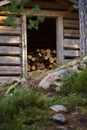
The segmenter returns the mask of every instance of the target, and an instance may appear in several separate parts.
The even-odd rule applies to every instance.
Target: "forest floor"
[[[80,107],[76,106],[74,110],[70,110],[66,113],[63,113],[64,115],[68,120],[68,122],[64,124],[62,123],[57,122],[53,122],[52,120],[47,121],[43,121],[42,127],[43,126],[44,126],[44,130],[81,130],[87,130],[87,107],[85,110],[81,110]],[[28,73],[27,86],[26,84],[28,90],[29,89],[33,89],[35,85],[36,86],[37,86],[37,89],[41,90],[40,91],[40,92],[47,96],[51,97],[55,95],[57,95],[57,94],[54,88],[43,89],[39,88],[38,88],[38,85],[39,81],[49,72],[46,70],[37,70],[39,71],[30,72]],[[58,126],[61,126],[61,128],[59,129],[58,128]],[[43,130],[42,128],[39,130]]]

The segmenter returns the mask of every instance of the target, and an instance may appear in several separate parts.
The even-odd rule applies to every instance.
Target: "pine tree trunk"
[[[81,54],[83,55],[87,53],[87,0],[79,0],[79,11],[80,25],[80,44]]]

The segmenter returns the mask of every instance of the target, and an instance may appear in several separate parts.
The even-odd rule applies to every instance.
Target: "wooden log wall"
[[[16,20],[15,21],[17,24],[18,22],[18,27],[15,28],[13,27],[9,24],[9,26],[5,26],[3,23],[3,20],[6,19],[6,16],[0,16],[0,83],[5,82],[8,80],[13,80],[17,79],[15,80],[19,79],[22,74],[22,48],[21,50],[22,46],[22,37],[21,18],[17,16]]]
[[[79,20],[77,19],[68,19],[64,18],[63,21],[63,29],[64,27],[63,31],[63,35],[64,37],[63,42],[63,46],[64,52],[63,53],[64,57],[64,61],[66,62],[71,61],[75,58],[78,58],[80,55],[80,51],[79,38],[80,34],[79,33]]]

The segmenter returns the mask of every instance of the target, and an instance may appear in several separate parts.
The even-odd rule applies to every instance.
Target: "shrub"
[[[68,77],[68,78],[64,80],[62,86],[60,88],[60,92],[62,93],[63,97],[61,100],[62,100],[62,104],[66,105],[68,108],[72,109],[76,106],[87,106],[87,70],[86,68],[83,72],[79,73],[74,73]]]
[[[67,94],[72,93],[75,81],[78,75],[78,73],[74,72],[76,73],[71,74],[67,79],[63,80],[63,82],[60,88],[60,92],[64,95],[69,95]]]
[[[87,67],[85,70],[78,75],[76,79],[74,84],[74,88],[73,88],[76,93],[82,93],[86,95],[87,95]]]
[[[17,89],[12,92],[12,93],[7,96],[5,96],[1,97],[0,102],[0,130],[32,130],[36,127],[40,125],[37,125],[37,124],[42,121],[42,123],[45,118],[45,120],[50,119],[52,113],[49,111],[48,110],[49,106],[52,105],[55,100],[55,97],[51,98],[47,98],[43,96],[39,92],[33,91],[29,91],[29,92],[25,90],[19,89]]]
[[[76,72],[74,73],[66,79],[64,80],[62,86],[60,88],[60,93],[61,91],[63,95],[68,95],[70,93],[78,93],[76,94],[80,93],[84,95],[84,94],[87,95],[87,67],[83,72],[77,73]]]
[[[67,108],[71,110],[75,108],[77,106],[87,106],[87,97],[83,96],[82,94],[78,94],[78,95],[75,93],[70,93],[70,94],[62,98],[62,101],[63,105],[67,106]]]

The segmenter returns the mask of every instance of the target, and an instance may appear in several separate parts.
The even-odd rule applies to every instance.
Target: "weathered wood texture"
[[[21,64],[20,57],[9,56],[5,55],[7,56],[0,56],[0,65],[20,65]]]
[[[5,12],[0,12],[1,16],[0,16],[0,25],[3,25],[3,20],[6,20],[7,16],[5,16],[6,15]],[[22,21],[21,21],[20,17],[16,17],[14,23],[17,23],[18,25],[21,25]],[[10,25],[10,22],[9,25]],[[4,15],[4,16],[3,15]]]
[[[79,11],[80,25],[80,47],[81,53],[83,56],[86,52],[87,55],[87,0],[79,0]]]
[[[4,82],[8,81],[17,80],[15,81],[20,80],[20,76],[0,76],[0,84],[4,83]]]
[[[79,20],[77,19],[65,19],[65,17],[63,23],[64,27],[63,36],[64,36],[63,43],[64,52],[63,53],[64,57],[64,61],[67,62],[73,60],[75,58],[79,57],[80,55],[80,44],[79,37],[80,39],[79,24]]]
[[[79,42],[79,40],[77,39],[64,39],[64,48],[73,49],[80,49]]]
[[[45,17],[50,18],[57,18],[61,16],[61,17],[66,18],[74,19],[78,19],[78,13],[77,12],[73,12],[58,10],[60,11],[56,10],[57,11],[53,10],[41,10],[41,11],[34,13],[33,16],[41,16],[45,15]],[[25,14],[29,15],[31,14],[31,9],[24,9],[23,13],[27,13]]]
[[[65,28],[78,29],[79,27],[79,20],[66,19],[64,19],[64,28]]]
[[[56,21],[56,42],[57,46],[56,44],[57,48],[57,61],[63,61],[64,60],[63,57],[63,18],[62,17],[58,17]]]
[[[21,73],[21,67],[19,66],[0,66],[0,75],[20,75]]]
[[[2,6],[10,3],[10,1],[8,0],[4,0],[0,2],[0,6]]]
[[[21,52],[21,48],[20,47],[16,47],[12,46],[14,47],[8,46],[9,47],[5,46],[0,46],[0,55],[15,55],[13,56],[19,55],[20,57]]]
[[[42,9],[46,9],[35,13],[34,16],[42,16],[43,14],[47,17],[45,18],[52,18],[57,19],[56,24],[56,36],[57,54],[57,59],[63,61],[63,60],[68,61],[72,60],[74,58],[78,57],[80,52],[79,43],[79,29],[78,12],[74,11],[73,12],[70,10],[73,10],[72,4],[66,0],[59,1],[38,1],[38,0],[30,3],[25,6],[26,7],[23,12],[23,13],[29,14],[31,13],[31,9],[29,9],[30,6],[31,8],[33,4],[39,4]],[[15,22],[16,24],[17,22],[18,26],[17,28],[12,27],[10,23],[9,22],[9,26],[5,26],[3,23],[3,19],[4,20],[7,18],[5,14],[5,12],[0,12],[0,83],[5,81],[10,80],[19,79],[21,75],[25,77],[26,73],[27,65],[27,51],[26,36],[27,38],[26,31],[27,31],[26,26],[26,15],[24,14],[23,17],[17,16]],[[8,0],[2,0],[4,1],[0,2],[0,6],[4,5],[9,3]],[[44,35],[48,33],[49,32],[49,28],[46,33],[43,32]],[[44,38],[42,44],[41,46],[43,47],[44,42]],[[52,29],[52,33],[55,35],[54,31]],[[42,37],[38,37],[39,39]],[[52,40],[50,36],[51,42]],[[37,46],[36,44],[33,46]],[[49,42],[45,43],[48,44],[48,43]],[[46,38],[47,40],[47,35]]]
[[[27,33],[26,35],[27,31],[26,33],[27,29],[26,25],[27,27],[26,22],[26,14],[23,14],[22,17],[22,67],[23,71],[22,69],[23,73],[23,77],[24,79],[27,74]]]
[[[4,35],[2,34],[11,35],[21,35],[22,31],[21,33],[21,27],[17,27],[17,28],[5,26],[0,26],[0,34]]]
[[[22,34],[21,21],[21,17],[17,18],[16,19],[16,23],[18,23],[18,27],[15,28],[9,25],[10,26],[7,26],[3,25],[3,19],[6,19],[6,16],[0,16],[0,83],[5,81],[10,80],[19,79],[22,74]]]
[[[73,38],[79,38],[79,30],[68,29],[64,29],[64,37]]]
[[[0,45],[8,45],[6,46],[11,45],[20,45],[22,42],[21,37],[17,36],[3,35],[4,36],[0,35]]]

